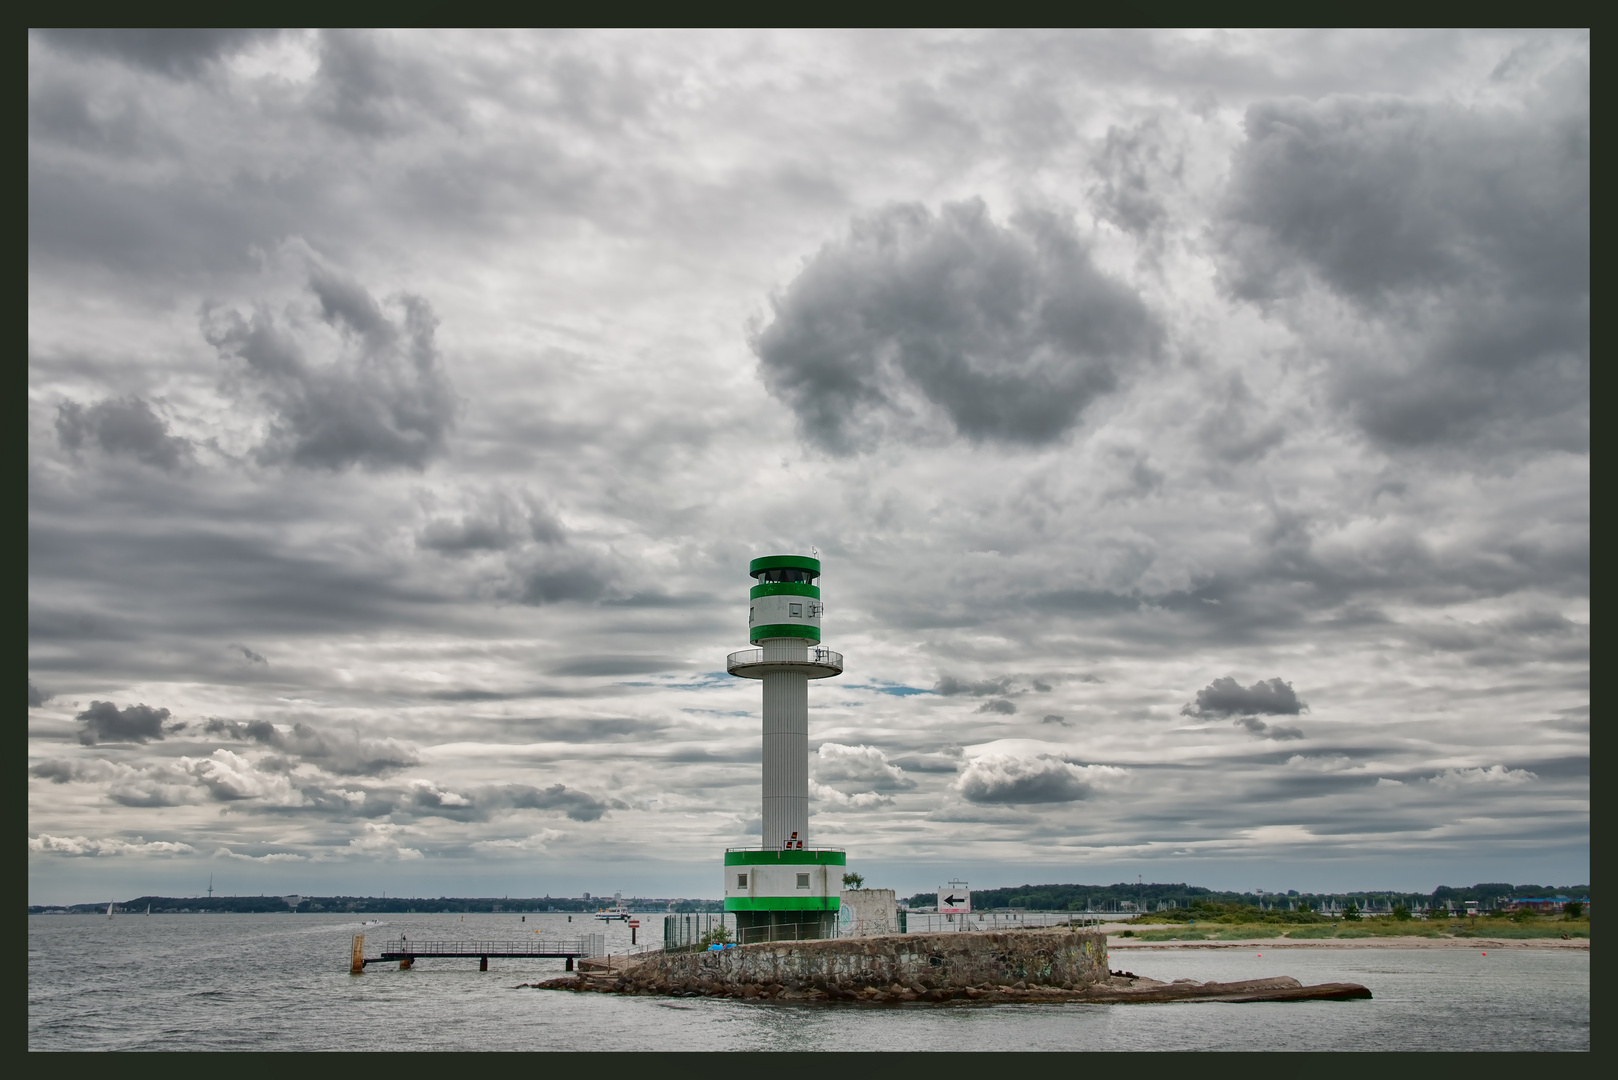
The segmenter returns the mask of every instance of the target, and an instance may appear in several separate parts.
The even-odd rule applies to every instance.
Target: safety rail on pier
[[[574,960],[602,956],[606,950],[605,934],[587,934],[565,939],[544,939],[491,941],[485,940],[450,940],[412,941],[404,939],[382,943],[379,956],[364,957],[365,935],[354,935],[350,973],[361,974],[367,964],[397,961],[402,970],[409,970],[417,959],[432,957],[449,958],[478,958],[481,970],[488,970],[489,958],[565,959],[568,972],[574,970]]]
[[[382,959],[391,959],[406,955],[418,958],[438,956],[447,957],[488,956],[523,957],[597,956],[605,953],[605,936],[598,934],[586,934],[573,939],[481,941],[458,940],[389,942],[381,945]]]

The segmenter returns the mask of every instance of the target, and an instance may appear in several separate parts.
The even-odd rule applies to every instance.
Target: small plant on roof
[[[863,876],[857,873],[850,872],[842,874],[842,882],[845,887],[856,890],[863,887],[864,880]]]

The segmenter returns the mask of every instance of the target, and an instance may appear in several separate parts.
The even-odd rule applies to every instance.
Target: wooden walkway
[[[487,971],[489,958],[560,958],[566,960],[566,970],[573,971],[575,959],[601,956],[605,951],[605,936],[600,934],[587,934],[571,939],[496,941],[455,940],[421,941],[397,940],[381,945],[379,956],[365,957],[365,935],[354,935],[351,958],[351,973],[361,974],[367,964],[398,961],[401,970],[410,970],[418,958],[479,958],[479,970]]]

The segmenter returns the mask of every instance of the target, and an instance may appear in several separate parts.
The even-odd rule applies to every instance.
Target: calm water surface
[[[1346,950],[1118,950],[1112,965],[1156,978],[1234,979],[1289,974],[1307,983],[1353,980],[1373,989],[1374,1001],[1271,1004],[850,1006],[619,997],[523,990],[518,985],[562,972],[563,961],[490,960],[491,971],[480,974],[475,960],[423,960],[409,973],[378,964],[358,978],[347,973],[350,936],[364,929],[370,956],[403,933],[415,940],[458,937],[502,940],[604,930],[586,916],[538,915],[404,915],[362,928],[353,916],[289,915],[29,916],[29,1046],[36,1050],[244,1050],[313,1049],[565,1050],[616,1049],[1094,1050],[1263,1049],[1589,1050],[1590,1044],[1590,953],[1570,950]],[[610,949],[628,947],[627,927],[607,927]],[[656,933],[661,919],[644,917]]]

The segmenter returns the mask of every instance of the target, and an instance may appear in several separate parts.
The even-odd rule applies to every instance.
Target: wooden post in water
[[[351,974],[357,975],[364,973],[363,951],[364,943],[364,934],[357,934],[353,936],[351,966]]]
[[[483,955],[480,959],[480,965],[479,970],[485,972],[488,970],[488,957]]]

